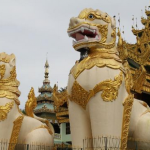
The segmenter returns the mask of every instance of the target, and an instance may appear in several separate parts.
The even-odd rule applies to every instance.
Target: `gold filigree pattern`
[[[77,62],[73,68],[72,68],[70,72],[74,77],[76,80],[77,78],[84,70],[88,70],[94,67],[94,66],[101,67],[108,67],[114,69],[121,69],[122,67],[122,62],[118,57],[116,54],[116,52],[112,51],[109,52],[103,49],[98,49],[100,50],[96,50],[99,52],[96,52],[89,54],[89,56],[81,61],[82,62]]]
[[[37,106],[37,102],[34,91],[33,87],[32,87],[28,95],[28,99],[25,105],[25,111],[28,116],[33,117],[34,117],[34,112],[33,111],[36,107]]]
[[[9,55],[4,52],[0,54],[0,62],[9,63],[13,58],[14,60],[15,56],[14,54]]]
[[[125,99],[123,103],[124,107],[123,116],[122,127],[121,142],[121,149],[126,149],[127,147],[127,142],[128,138],[129,126],[131,113],[134,97],[134,96],[131,92],[131,90],[133,86],[133,81],[130,69],[127,61],[125,61],[124,63],[125,71],[126,69],[125,84],[128,95]]]
[[[9,77],[6,79],[1,79],[0,81],[0,85],[5,84],[3,83],[8,83],[9,81],[9,83],[13,81],[15,81],[17,75],[16,72],[16,67],[14,66],[10,72],[10,77]]]
[[[5,98],[11,99],[15,101],[17,105],[20,105],[20,100],[19,102],[17,94],[15,94],[11,92],[3,90],[0,90],[0,98],[7,97]]]
[[[19,116],[14,122],[14,126],[13,127],[11,136],[10,140],[9,144],[10,142],[9,146],[9,150],[14,150],[17,143],[19,134],[23,120],[24,116]]]
[[[83,87],[79,85],[80,84],[76,82],[78,81],[75,81],[72,87],[71,95],[69,95],[69,98],[70,100],[75,102],[81,106],[85,109],[86,109],[86,106],[91,97],[92,97],[99,92],[102,91],[101,96],[103,100],[108,102],[111,101],[115,100],[117,98],[118,94],[118,90],[120,86],[122,83],[123,78],[123,74],[121,71],[120,74],[113,79],[115,80],[110,79],[103,81],[96,85],[92,90],[86,91]]]
[[[146,82],[146,71],[143,65],[141,65],[141,67],[135,71],[135,74],[133,76],[133,85],[132,90],[137,92],[138,93],[142,93],[144,83]]]
[[[16,67],[14,66],[10,72],[10,76],[8,78],[4,79],[0,79],[0,98],[1,98],[5,97],[9,99],[13,99],[16,103],[18,105],[20,105],[19,99],[18,98],[20,95],[21,94],[19,90],[18,89],[18,85],[19,87],[20,83],[16,78],[17,74],[16,76]]]
[[[0,121],[4,121],[6,119],[9,112],[12,108],[14,104],[13,100],[12,102],[4,104],[6,105],[4,106],[0,106]]]
[[[52,98],[54,101],[54,108],[56,112],[58,111],[60,106],[61,106],[66,102],[68,102],[68,96],[66,88],[64,91],[60,92],[58,92],[58,88],[55,83],[53,90],[53,94]]]
[[[147,18],[147,19],[142,18],[141,21],[144,26],[144,28],[140,30],[138,30],[133,27],[132,26],[132,31],[135,36],[136,36],[136,40],[137,40],[135,44],[130,44],[125,41],[122,38],[121,40],[121,35],[119,30],[118,32],[119,39],[118,42],[118,50],[120,54],[120,56],[124,56],[124,59],[130,58],[131,59],[135,62],[141,65],[149,65],[150,57],[150,29],[149,25],[150,23],[150,19],[148,15]],[[147,15],[147,10],[146,13]],[[122,42],[119,41],[121,41],[122,39]]]
[[[78,18],[83,19],[87,19],[91,20],[98,19],[102,20],[108,23],[112,22],[111,21],[110,17],[106,14],[100,14],[102,13],[98,10],[94,11],[91,9],[85,9],[82,11],[81,12],[78,17]],[[88,17],[90,13],[91,14],[94,16],[92,19]]]
[[[0,65],[0,79],[2,79],[4,77],[6,69],[5,65]]]

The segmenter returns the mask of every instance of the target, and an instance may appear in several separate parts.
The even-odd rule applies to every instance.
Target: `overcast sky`
[[[79,53],[75,51],[72,47],[72,39],[67,36],[67,30],[70,18],[77,16],[82,9],[87,8],[99,9],[107,13],[112,16],[116,15],[118,20],[118,13],[120,13],[121,21],[121,29],[124,25],[125,35],[122,36],[129,42],[134,43],[135,38],[132,34],[131,29],[132,24],[133,26],[132,16],[137,17],[138,27],[139,29],[142,28],[140,21],[142,14],[141,10],[143,10],[143,16],[145,16],[144,10],[146,5],[147,7],[150,2],[147,0],[0,0],[0,52],[5,52],[9,54],[13,53],[16,55],[17,63],[17,77],[21,84],[19,88],[21,92],[20,100],[21,102],[20,108],[24,108],[28,93],[31,87],[34,87],[36,96],[38,96],[38,87],[42,87],[44,76],[44,66],[46,59],[46,53],[49,52],[47,57],[50,65],[50,73],[49,78],[51,82],[51,86],[58,82],[59,87],[65,87],[67,84],[68,74],[75,61],[79,59]]]

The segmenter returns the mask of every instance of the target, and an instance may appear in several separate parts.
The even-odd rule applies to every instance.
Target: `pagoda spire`
[[[44,75],[45,78],[43,82],[44,83],[50,83],[49,78],[48,80],[49,76],[49,64],[47,58],[46,61],[44,68],[45,66],[45,77]]]

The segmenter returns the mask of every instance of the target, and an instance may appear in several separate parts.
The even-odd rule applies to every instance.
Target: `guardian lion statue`
[[[54,136],[54,131],[52,127],[51,125],[51,129],[46,126],[46,124],[44,124],[36,119],[23,115],[19,108],[20,101],[19,101],[18,97],[20,96],[20,92],[18,89],[20,83],[19,82],[16,78],[16,62],[15,57],[13,54],[9,55],[5,53],[0,53],[0,141],[4,140],[11,144],[7,145],[7,149],[5,146],[5,150],[9,149],[10,150],[14,150],[17,143],[30,144],[36,143],[37,145],[41,144],[49,146],[53,146],[54,140],[53,142]],[[33,92],[31,89],[31,94],[28,96],[31,96]]]
[[[146,112],[148,112],[149,107],[143,102],[134,99],[134,95],[130,92],[133,85],[131,72],[127,61],[124,61],[119,58],[119,54],[117,50],[116,43],[116,31],[115,18],[110,17],[108,14],[98,10],[89,9],[85,9],[81,11],[78,17],[71,18],[68,30],[68,35],[73,38],[73,46],[76,51],[80,53],[80,58],[75,64],[71,70],[69,75],[68,84],[67,88],[69,97],[69,116],[71,128],[71,134],[72,138],[73,146],[78,146],[83,147],[83,139],[89,138],[106,137],[113,137],[121,139],[121,148],[126,149],[129,135],[133,138],[137,138],[141,140],[150,140],[150,124],[147,123],[150,122],[150,114]],[[150,148],[150,143],[147,147],[145,148]],[[93,144],[94,143],[90,143],[92,148]]]

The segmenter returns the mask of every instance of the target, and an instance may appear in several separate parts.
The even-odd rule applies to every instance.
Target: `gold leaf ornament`
[[[6,68],[4,64],[2,65],[0,65],[0,80],[4,77],[6,70]]]
[[[119,88],[122,83],[123,78],[123,74],[121,71],[120,74],[115,77],[114,80],[111,79],[103,81],[98,84],[91,90],[87,91],[76,81],[74,83],[72,87],[71,94],[70,96],[69,94],[69,98],[70,100],[75,102],[81,106],[85,109],[86,109],[86,106],[91,97],[92,97],[99,92],[102,91],[102,92],[101,96],[104,101],[108,102],[113,101],[117,98],[118,94],[118,92]]]
[[[14,104],[14,101],[13,101],[9,103],[7,103],[3,106],[0,106],[0,121],[4,121],[6,119],[9,112],[12,108]]]

